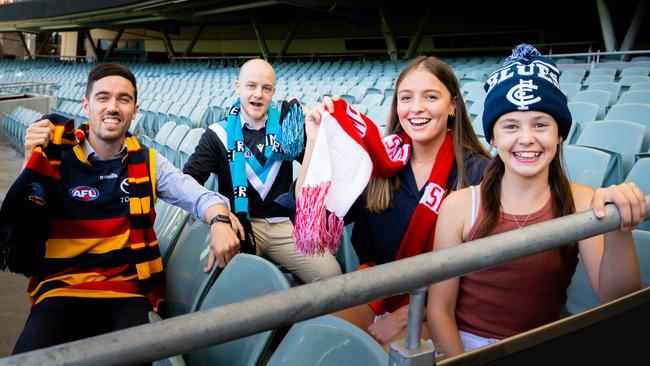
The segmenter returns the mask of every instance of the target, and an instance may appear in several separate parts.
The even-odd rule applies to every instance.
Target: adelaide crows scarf
[[[39,146],[34,149],[26,166],[10,188],[0,210],[0,269],[31,276],[38,274],[45,255],[45,243],[48,239],[50,223],[52,218],[51,212],[61,205],[57,194],[48,194],[55,192],[60,178],[59,170],[62,152],[80,144],[87,136],[89,124],[85,123],[75,130],[74,120],[57,114],[49,114],[42,117],[51,121],[54,126],[53,138],[45,149]],[[126,139],[127,151],[128,187],[130,207],[130,242],[133,252],[132,261],[136,268],[139,279],[148,279],[153,272],[160,272],[156,261],[151,261],[145,254],[145,248],[157,247],[157,241],[153,228],[155,213],[153,206],[153,190],[145,157],[137,140],[127,132]]]

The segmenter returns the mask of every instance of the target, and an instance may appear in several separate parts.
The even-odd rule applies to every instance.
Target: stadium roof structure
[[[365,0],[257,0],[244,2],[235,0],[113,0],[96,1],[26,0],[3,5],[0,14],[0,32],[20,31],[34,33],[45,31],[73,31],[85,28],[104,28],[111,29],[156,26],[163,24],[228,24],[246,22],[252,17],[264,20],[286,21],[295,17],[297,10],[303,15],[314,14],[321,17],[325,14],[363,23],[368,21],[369,17],[364,16],[363,8],[376,7],[377,2]]]

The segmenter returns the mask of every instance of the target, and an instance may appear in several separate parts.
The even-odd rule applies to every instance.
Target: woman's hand
[[[384,318],[374,323],[369,326],[367,332],[381,344],[383,345],[392,340],[402,331],[406,328],[408,316],[408,305],[401,307]]]
[[[615,204],[618,208],[621,218],[620,231],[629,231],[635,228],[639,224],[644,221],[647,208],[644,194],[641,190],[635,183],[629,182],[598,189],[594,193],[591,204],[595,214],[599,219],[605,218],[605,212],[604,205],[610,202]]]
[[[328,96],[323,96],[321,103],[310,111],[308,111],[305,117],[305,128],[307,136],[307,143],[315,143],[318,132],[318,129],[321,121],[322,115],[325,111],[332,113],[334,109],[334,101],[339,101],[339,96],[332,96],[331,98]]]

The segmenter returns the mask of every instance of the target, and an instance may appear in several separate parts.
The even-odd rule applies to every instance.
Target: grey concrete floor
[[[28,314],[30,305],[26,293],[28,279],[22,276],[7,272],[0,272],[0,357],[8,356],[10,353],[19,334],[23,327]],[[23,156],[16,151],[8,142],[0,132],[0,201],[3,200],[7,191],[22,168]]]

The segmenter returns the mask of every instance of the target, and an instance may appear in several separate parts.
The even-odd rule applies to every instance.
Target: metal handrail
[[[576,53],[554,54],[549,54],[543,56],[545,57],[552,58],[569,57],[592,56],[598,56],[621,55],[627,55],[646,54],[650,54],[650,50],[632,50],[630,51],[614,51],[604,52],[598,51],[582,53]]]
[[[56,82],[10,82],[6,83],[0,83],[0,89],[8,88],[21,87],[43,86],[52,85],[58,85],[58,83]]]
[[[621,224],[618,209],[613,205],[606,205],[606,219],[598,220],[591,209],[520,229],[480,239],[450,248],[397,261],[277,292],[240,302],[213,308],[152,323],[0,359],[0,365],[115,365],[148,362],[254,334],[364,303],[379,298],[407,292],[437,282],[507,262],[616,229]],[[645,216],[650,218],[650,194],[645,196],[648,209]]]

